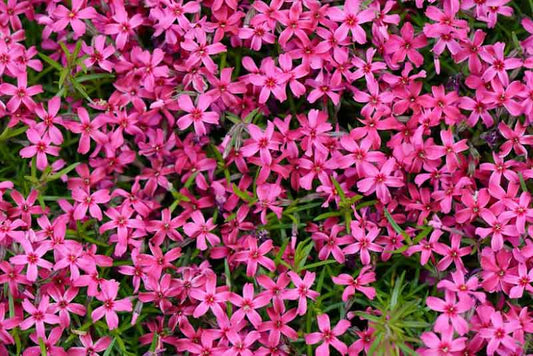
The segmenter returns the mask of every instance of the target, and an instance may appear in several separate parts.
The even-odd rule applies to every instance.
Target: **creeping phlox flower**
[[[533,20],[526,15],[530,5],[522,0],[422,0],[408,1],[228,0],[66,1],[8,0],[0,2],[0,273],[0,354],[46,355],[151,354],[229,355],[362,354],[386,353],[432,355],[517,355],[531,353],[533,274]]]

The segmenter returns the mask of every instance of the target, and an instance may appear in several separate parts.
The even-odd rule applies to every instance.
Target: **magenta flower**
[[[234,255],[235,261],[246,262],[247,266],[246,272],[247,276],[252,277],[256,275],[257,271],[258,264],[264,267],[270,271],[275,271],[275,266],[274,261],[264,256],[272,250],[272,240],[268,240],[263,243],[258,247],[257,244],[257,239],[250,236],[247,240],[247,249],[240,252],[238,252]]]
[[[523,155],[527,157],[528,150],[523,146],[526,145],[533,146],[533,135],[524,135],[526,128],[518,120],[513,131],[511,128],[510,128],[503,122],[499,122],[498,128],[501,134],[507,141],[500,146],[500,155],[504,157],[508,155],[511,152],[512,148],[517,155]]]
[[[193,125],[195,133],[201,136],[206,135],[207,131],[204,123],[214,124],[218,124],[220,115],[215,112],[206,111],[211,104],[211,97],[205,94],[198,95],[196,107],[192,102],[191,98],[187,95],[183,94],[178,97],[178,102],[180,109],[189,113],[179,118],[177,122],[180,130],[184,130]]]
[[[42,258],[51,248],[50,242],[45,242],[41,243],[38,247],[34,249],[31,242],[27,239],[23,239],[19,242],[24,250],[24,254],[17,255],[10,258],[10,263],[17,265],[27,265],[27,269],[26,276],[29,281],[32,282],[36,281],[38,277],[38,267],[48,270],[52,269],[53,265],[52,263]]]
[[[171,213],[169,209],[164,209],[161,213],[161,220],[151,220],[146,227],[146,229],[154,234],[151,240],[152,244],[158,246],[162,244],[166,237],[168,237],[175,241],[184,240],[180,233],[176,230],[179,226],[180,228],[183,224],[182,218],[178,217],[171,219]]]
[[[260,153],[261,160],[265,165],[270,165],[272,162],[271,150],[277,151],[279,145],[279,141],[273,137],[274,131],[274,125],[270,120],[264,133],[260,128],[253,124],[248,124],[247,129],[251,137],[245,145],[240,149],[244,157],[250,157],[254,155],[258,152]]]
[[[461,337],[454,340],[453,329],[448,329],[441,332],[441,338],[432,332],[425,332],[421,335],[421,339],[428,348],[422,351],[420,355],[427,356],[432,356],[436,355],[441,356],[456,355],[465,350],[467,338],[465,337]]]
[[[487,352],[488,355],[494,355],[501,346],[507,349],[511,352],[513,352],[517,350],[516,342],[510,334],[520,327],[520,324],[514,320],[507,322],[503,322],[502,314],[498,311],[494,311],[490,317],[491,324],[487,327],[481,329],[479,333],[482,338],[488,339]]]
[[[68,350],[68,354],[74,356],[92,356],[98,353],[106,350],[109,346],[111,344],[112,338],[108,336],[103,337],[94,342],[92,338],[90,332],[84,335],[80,335],[80,341],[83,346],[79,347],[73,347]]]
[[[287,299],[292,300],[298,300],[298,308],[297,306],[298,315],[304,315],[307,310],[307,298],[314,300],[321,294],[315,291],[310,289],[316,277],[316,273],[306,271],[303,279],[298,276],[295,272],[289,270],[288,274],[295,287],[295,288],[288,291],[286,295]]]
[[[269,56],[261,64],[262,73],[252,75],[250,78],[250,82],[255,86],[260,87],[259,102],[260,104],[265,103],[272,93],[275,98],[282,102],[287,99],[285,86],[287,81],[290,79],[290,75],[283,72],[280,68],[276,67],[274,62]]]
[[[57,115],[60,108],[61,102],[60,97],[55,96],[48,101],[48,110],[45,110],[43,106],[38,106],[35,108],[35,112],[39,118],[43,120],[35,125],[37,132],[45,132],[48,136],[53,144],[60,145],[63,141],[63,136],[60,130],[55,126],[56,124],[63,125],[63,121],[60,116]]]
[[[110,330],[116,329],[119,324],[118,316],[116,312],[132,312],[132,305],[131,300],[127,298],[116,300],[119,287],[119,283],[114,280],[103,280],[100,284],[101,292],[95,297],[104,304],[103,305],[93,310],[91,314],[91,319],[95,322],[105,316],[107,324]]]
[[[35,307],[28,299],[24,299],[22,303],[22,307],[26,313],[30,314],[30,316],[21,322],[19,326],[20,326],[21,330],[26,330],[35,325],[36,332],[38,337],[45,337],[45,323],[52,325],[60,323],[60,318],[56,315],[50,312],[49,303],[49,297],[46,295],[41,298],[38,307]]]
[[[104,117],[98,116],[92,120],[89,118],[89,114],[85,108],[79,106],[77,112],[80,122],[73,121],[65,122],[65,126],[75,133],[81,134],[78,148],[78,152],[85,155],[90,149],[90,140],[92,139],[99,144],[103,144],[108,141],[108,137],[98,129],[105,125]]]
[[[365,178],[358,181],[357,186],[360,191],[368,195],[375,191],[378,198],[385,204],[391,200],[391,195],[388,187],[401,187],[405,184],[402,179],[392,174],[396,165],[396,160],[390,157],[382,166],[379,170],[373,164],[365,164],[364,167]]]
[[[251,27],[241,27],[238,34],[239,38],[243,39],[250,40],[250,48],[258,52],[261,49],[263,42],[269,44],[274,43],[276,38],[269,27],[265,24],[259,23],[253,23]]]
[[[225,313],[221,305],[224,305],[225,302],[229,300],[229,292],[221,291],[217,291],[216,284],[216,274],[210,274],[206,276],[205,289],[204,291],[199,288],[192,289],[190,292],[190,297],[199,301],[199,303],[194,310],[193,315],[195,319],[207,313],[210,309],[217,318],[222,318]]]
[[[470,254],[471,250],[471,247],[460,247],[461,241],[461,236],[458,234],[451,234],[451,246],[448,246],[440,242],[436,242],[433,249],[437,254],[444,256],[437,265],[437,269],[440,271],[444,271],[449,267],[452,262],[455,264],[456,269],[461,271],[466,272],[465,268],[463,264],[462,257]]]
[[[16,327],[20,324],[20,320],[17,316],[6,320],[5,317],[6,310],[5,308],[5,304],[0,304],[0,341],[5,344],[11,344],[15,343],[13,338],[9,332],[7,331]]]
[[[138,265],[143,267],[144,271],[153,278],[157,280],[159,279],[163,271],[168,268],[174,269],[176,268],[172,262],[178,259],[181,255],[181,248],[177,247],[169,250],[164,254],[159,246],[149,244],[149,247],[152,254],[141,254],[137,256],[137,261]]]
[[[145,226],[142,220],[131,218],[134,211],[132,208],[125,204],[121,207],[120,211],[114,208],[109,208],[104,214],[112,221],[109,221],[100,226],[99,231],[101,234],[108,230],[117,229],[118,244],[116,246],[115,253],[120,256],[126,251],[128,238],[129,229],[144,229]]]
[[[392,59],[393,63],[404,62],[406,57],[417,67],[419,67],[423,64],[424,58],[418,51],[419,48],[424,48],[427,44],[427,40],[425,35],[421,34],[415,37],[414,32],[414,28],[410,22],[406,22],[402,27],[400,31],[401,36],[396,35],[392,35],[387,43],[386,52],[392,54]]]
[[[256,310],[270,304],[270,298],[265,294],[254,297],[254,287],[252,283],[246,283],[243,287],[243,293],[242,297],[236,293],[232,293],[229,297],[231,303],[239,308],[238,310],[234,312],[232,318],[236,318],[236,322],[242,320],[246,317],[256,329],[260,326],[262,322],[261,316]]]
[[[23,52],[21,47],[16,47],[8,46],[5,41],[0,41],[0,55],[2,59],[0,62],[0,75],[8,75],[12,77],[15,77],[23,72],[24,70],[16,60],[18,57],[19,59]],[[6,5],[4,3],[0,5],[0,7]],[[11,2],[12,0],[8,0]]]
[[[45,334],[41,335],[34,333],[30,334],[30,339],[36,346],[29,347],[23,352],[26,354],[32,356],[42,355],[40,344],[40,338],[44,346],[45,350],[47,350],[47,355],[68,356],[64,349],[60,346],[55,346],[60,340],[62,336],[64,329],[60,327],[54,327],[49,334],[47,338]]]
[[[369,272],[371,266],[364,266],[359,273],[358,277],[355,278],[347,274],[341,274],[338,276],[333,276],[332,279],[335,284],[339,285],[343,285],[348,286],[344,290],[342,296],[342,300],[345,302],[354,295],[356,290],[364,294],[368,299],[374,299],[376,292],[374,287],[365,286],[371,283],[376,281],[376,277],[374,272]]]
[[[96,65],[108,72],[112,72],[113,68],[113,63],[107,59],[115,53],[115,49],[112,45],[106,46],[106,36],[100,35],[95,37],[93,46],[89,46],[84,42],[82,42],[82,49],[89,57],[84,60],[85,67],[89,68]]]
[[[481,266],[483,270],[481,274],[482,280],[482,285],[485,290],[491,292],[504,290],[506,292],[510,290],[511,285],[505,281],[510,274],[510,266],[512,255],[509,251],[502,249],[495,251],[492,249],[487,247],[482,250],[481,262]]]
[[[27,146],[20,150],[20,156],[24,158],[30,158],[36,156],[36,168],[42,171],[48,166],[48,159],[46,155],[59,156],[60,148],[56,146],[52,146],[52,142],[48,135],[43,135],[35,129],[30,129],[25,132],[31,144],[32,145]]]
[[[114,11],[114,15],[112,16],[113,22],[105,25],[104,33],[110,35],[116,35],[116,39],[117,49],[121,50],[125,47],[126,43],[131,35],[134,35],[134,29],[141,25],[143,22],[143,18],[141,14],[137,14],[130,18],[128,18],[128,15],[122,3],[118,3],[113,6]]]
[[[521,263],[518,266],[518,274],[507,275],[504,277],[504,281],[513,285],[509,293],[509,298],[521,298],[525,290],[529,292],[529,293],[533,293],[533,286],[530,285],[533,281],[533,269],[529,270],[525,264]]]
[[[200,211],[196,211],[191,214],[192,222],[186,223],[183,227],[186,234],[191,237],[196,239],[197,248],[203,251],[207,249],[207,244],[206,240],[213,246],[214,246],[220,243],[220,238],[211,231],[217,227],[213,222],[213,218],[210,218],[206,221],[203,215]]]
[[[97,13],[93,7],[87,7],[83,6],[85,2],[84,0],[72,0],[72,9],[69,9],[62,5],[57,6],[53,14],[56,19],[53,24],[54,31],[58,32],[64,30],[69,23],[74,32],[74,39],[77,39],[85,34],[86,30],[86,26],[83,20],[90,19],[94,19],[97,15]]]
[[[345,247],[343,251],[346,254],[350,254],[359,253],[361,262],[365,265],[368,265],[370,262],[370,256],[369,251],[373,251],[377,252],[382,251],[382,247],[373,242],[379,234],[379,229],[373,228],[367,233],[353,222],[351,224],[351,235],[353,238],[352,243]]]
[[[339,39],[341,41],[347,37],[349,32],[353,35],[351,40],[363,45],[366,41],[366,35],[361,25],[361,24],[372,21],[375,16],[374,9],[366,9],[361,11],[361,2],[357,0],[349,0],[344,3],[344,8],[342,9],[333,6],[328,9],[327,15],[331,20],[342,23],[335,32],[338,33]]]
[[[451,273],[452,281],[448,280],[441,280],[437,285],[438,288],[443,288],[451,292],[457,293],[459,300],[465,300],[469,301],[474,297],[484,304],[486,298],[485,293],[481,292],[477,292],[479,285],[478,278],[474,276],[465,281],[465,274],[460,270]]]
[[[296,317],[297,313],[297,309],[291,309],[287,312],[281,311],[276,310],[276,307],[272,308],[267,308],[267,313],[270,319],[269,321],[264,321],[258,329],[258,331],[263,332],[268,332],[268,338],[271,342],[275,343],[279,343],[282,334],[283,335],[292,340],[296,340],[298,338],[298,334],[294,329],[287,325],[290,322]]]
[[[78,288],[71,287],[62,293],[56,288],[51,288],[50,295],[55,302],[55,303],[50,304],[50,309],[55,313],[59,312],[60,326],[67,329],[70,325],[70,312],[80,316],[84,316],[86,312],[86,307],[78,303],[72,303],[72,300],[77,296],[79,291]]]
[[[480,57],[490,66],[483,72],[482,80],[488,82],[497,76],[503,85],[505,86],[509,85],[509,78],[506,70],[511,70],[519,67],[522,65],[522,61],[518,58],[504,58],[504,51],[505,43],[498,42],[490,46],[484,46],[482,50],[479,53]]]
[[[198,31],[195,33],[196,41],[190,38],[186,38],[181,44],[181,47],[191,53],[186,61],[186,65],[190,68],[201,63],[213,74],[218,69],[211,56],[226,51],[226,47],[221,43],[217,43],[207,44],[207,39],[204,31]]]
[[[332,346],[343,355],[348,352],[348,347],[336,337],[343,335],[350,326],[350,322],[347,320],[340,320],[335,327],[331,328],[329,316],[326,314],[321,314],[317,316],[319,330],[321,331],[305,335],[305,340],[306,344],[315,344],[322,341],[322,343],[315,351],[316,355],[320,355],[329,356],[329,346]]]
[[[503,248],[504,242],[504,236],[510,237],[517,236],[517,230],[515,226],[507,223],[510,221],[510,217],[506,217],[501,215],[497,217],[491,210],[487,210],[482,217],[487,223],[490,227],[487,228],[479,227],[475,230],[476,234],[484,238],[490,235],[491,237],[491,246],[494,251],[497,251]]]
[[[430,296],[426,298],[426,303],[430,309],[441,312],[435,323],[434,330],[443,333],[449,330],[450,326],[460,335],[464,335],[470,330],[467,322],[460,314],[470,310],[473,304],[473,300],[462,300],[456,301],[455,293],[445,293],[445,300]]]
[[[89,210],[90,215],[100,221],[102,218],[102,213],[100,208],[97,204],[104,204],[108,202],[111,198],[107,189],[102,189],[95,192],[91,194],[87,191],[81,188],[73,190],[72,195],[73,199],[78,203],[75,208],[73,216],[76,220],[80,220],[86,217],[87,210]]]
[[[8,95],[12,97],[10,99],[7,103],[6,108],[10,113],[14,113],[20,106],[22,103],[28,110],[32,111],[35,107],[36,103],[31,97],[43,92],[42,85],[27,86],[27,73],[25,72],[18,76],[17,77],[17,86],[8,83],[4,83],[0,84],[0,94]]]
[[[267,221],[266,214],[268,209],[274,212],[274,214],[280,219],[282,214],[283,209],[278,206],[277,199],[281,194],[281,188],[276,184],[262,184],[257,187],[257,192],[258,202],[256,203],[257,207],[254,213],[261,212],[261,222],[266,225]]]
[[[318,256],[320,260],[326,260],[331,253],[337,262],[341,264],[345,262],[345,255],[342,250],[341,245],[347,244],[352,241],[349,236],[336,237],[340,232],[344,230],[343,226],[334,225],[330,233],[318,232],[313,234],[313,239],[321,244],[322,246],[320,249]]]

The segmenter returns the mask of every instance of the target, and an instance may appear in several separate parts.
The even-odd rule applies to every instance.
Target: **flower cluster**
[[[0,355],[76,355],[161,353],[203,355],[377,354],[466,355],[526,355],[533,330],[533,314],[528,309],[533,293],[533,157],[533,21],[523,13],[530,3],[505,0],[328,1],[308,0],[227,0],[65,1],[9,0],[0,3],[0,285]]]

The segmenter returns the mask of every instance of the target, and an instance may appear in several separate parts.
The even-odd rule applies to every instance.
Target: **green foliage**
[[[370,313],[359,311],[355,312],[358,316],[368,321],[370,327],[374,329],[374,340],[369,351],[368,355],[398,355],[402,354],[417,355],[413,350],[419,342],[418,334],[430,326],[430,316],[425,305],[425,297],[421,294],[422,288],[428,287],[418,284],[418,273],[407,281],[405,279],[406,273],[405,271],[398,277],[393,277],[384,283],[383,287],[376,290],[377,294],[375,300],[370,303],[371,307],[375,309],[377,313]]]

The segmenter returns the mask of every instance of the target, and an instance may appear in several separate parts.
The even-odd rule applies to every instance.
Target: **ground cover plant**
[[[533,2],[504,0],[362,1],[112,0],[0,0],[0,336],[0,355],[369,355],[522,355],[532,352],[533,193]]]

